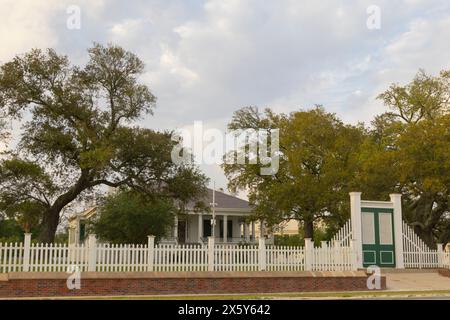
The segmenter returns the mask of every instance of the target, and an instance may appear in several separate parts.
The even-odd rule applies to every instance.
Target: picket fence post
[[[311,238],[306,238],[304,239],[305,243],[305,267],[305,271],[312,271],[313,265],[313,253],[314,245]]]
[[[31,233],[25,233],[24,236],[24,242],[23,269],[24,272],[28,272],[30,267],[30,256],[31,238]]]
[[[437,252],[438,262],[438,266],[439,268],[443,267],[443,255],[444,253],[443,248],[443,244],[441,243],[437,243]]]
[[[91,272],[95,272],[96,270],[96,262],[97,244],[96,237],[94,234],[90,234],[88,238],[88,271]]]
[[[155,236],[149,235],[148,238],[147,258],[147,271],[154,271],[154,255],[155,245],[154,247],[155,240]]]
[[[260,236],[259,241],[258,259],[259,263],[259,271],[265,271],[266,269],[266,247],[265,238]]]
[[[210,236],[208,238],[208,271],[214,271],[214,237]]]
[[[334,263],[334,269],[337,270],[341,270],[341,267],[343,270],[342,264],[343,266],[343,261],[345,261],[343,258],[344,251],[342,250],[341,241],[340,242],[339,240],[334,242],[333,253],[334,253],[333,257]]]

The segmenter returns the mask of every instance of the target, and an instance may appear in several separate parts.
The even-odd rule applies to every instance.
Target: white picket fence
[[[305,247],[297,247],[266,245],[264,240],[260,240],[259,245],[229,245],[215,244],[213,238],[209,238],[207,245],[155,244],[154,237],[150,237],[147,245],[126,245],[104,244],[97,243],[94,237],[90,237],[87,245],[47,244],[30,244],[30,236],[26,237],[24,243],[0,243],[0,272],[64,272],[77,268],[82,272],[139,272],[154,271],[158,272],[195,271],[327,271],[355,270],[356,265],[354,252],[350,247],[330,246],[323,241],[322,246],[315,248],[309,238],[305,242]]]
[[[352,234],[351,224],[351,220],[350,219],[346,221],[346,222],[338,231],[333,237],[329,243],[333,246],[337,243],[342,246],[345,247],[349,247],[351,246]]]
[[[403,256],[405,268],[450,268],[450,253],[447,253],[442,250],[442,245],[438,244],[438,249],[436,250],[429,248],[425,243],[414,231],[410,226],[403,222],[403,231],[402,235],[403,243]]]

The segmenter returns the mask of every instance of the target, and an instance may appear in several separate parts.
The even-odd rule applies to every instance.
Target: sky
[[[328,111],[336,113],[343,121],[350,123],[361,121],[369,123],[373,116],[387,110],[375,97],[387,89],[391,83],[404,84],[411,80],[420,68],[431,74],[450,68],[450,0],[385,0],[381,1],[315,0],[148,0],[142,1],[86,0],[0,0],[0,64],[33,48],[55,48],[59,53],[67,55],[74,64],[84,64],[87,60],[86,50],[95,42],[117,44],[137,54],[145,63],[146,67],[141,79],[158,98],[155,114],[141,120],[140,125],[155,129],[193,128],[194,121],[202,121],[205,128],[225,129],[234,112],[240,108],[251,105],[286,113],[320,104]],[[226,180],[219,166],[200,164],[200,168],[220,187],[226,188]]]

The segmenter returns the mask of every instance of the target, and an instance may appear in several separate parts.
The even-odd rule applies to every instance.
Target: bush
[[[154,235],[158,239],[165,236],[173,224],[174,219],[175,209],[171,202],[164,200],[151,198],[143,194],[131,191],[122,191],[107,198],[103,206],[99,209],[99,213],[94,221],[88,225],[88,229],[97,235],[97,237],[101,240],[113,243],[139,243],[143,244],[147,243],[147,235]]]

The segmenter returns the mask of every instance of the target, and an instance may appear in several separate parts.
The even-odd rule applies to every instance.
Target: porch
[[[164,242],[175,242],[181,244],[206,244],[208,237],[213,236],[216,244],[236,244],[243,243],[252,244],[256,243],[260,237],[265,237],[268,244],[273,243],[273,236],[270,234],[266,234],[264,226],[261,227],[261,222],[246,222],[247,215],[240,213],[235,213],[230,212],[226,213],[216,213],[215,224],[213,227],[212,222],[213,217],[211,214],[195,213],[189,213],[185,215],[175,217],[174,227],[172,230],[170,238],[166,238]]]

